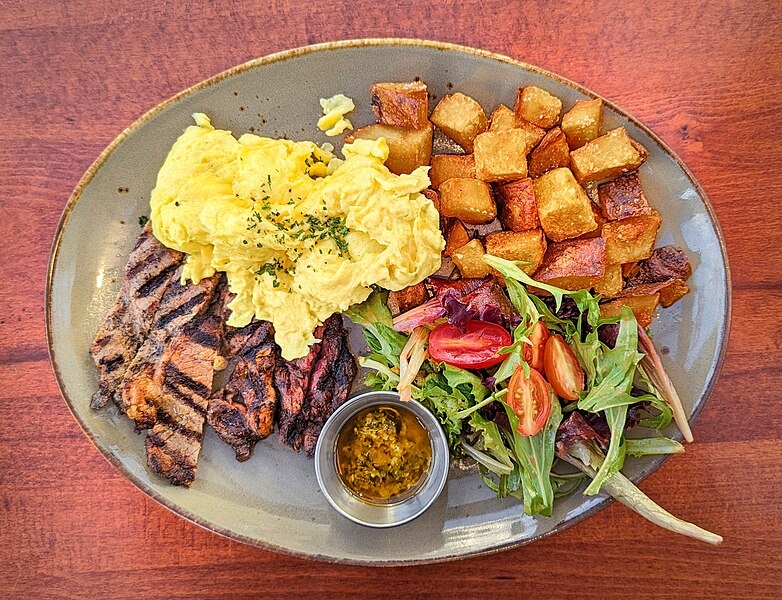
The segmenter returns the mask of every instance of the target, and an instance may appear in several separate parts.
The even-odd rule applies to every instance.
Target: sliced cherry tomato
[[[546,378],[557,395],[564,399],[572,401],[578,399],[577,391],[584,391],[584,373],[573,350],[559,334],[550,336],[545,346],[544,357],[544,366]]]
[[[512,344],[512,338],[509,332],[500,326],[495,324],[470,319],[466,324],[465,332],[450,324],[443,324],[436,327],[429,336],[429,353],[434,360],[462,368],[479,369],[493,366],[504,360],[505,356],[498,353],[499,349]]]
[[[548,385],[539,372],[531,367],[529,378],[525,373],[522,366],[518,366],[510,379],[506,401],[520,421],[516,431],[522,435],[531,436],[539,432],[545,424],[551,409],[551,398]]]
[[[540,372],[544,371],[544,351],[546,343],[550,335],[548,328],[542,321],[538,321],[534,327],[532,332],[529,337],[532,345],[525,343],[523,347],[523,359],[533,368]]]

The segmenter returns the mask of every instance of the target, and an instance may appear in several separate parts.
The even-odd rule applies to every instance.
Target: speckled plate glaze
[[[566,111],[577,99],[595,97],[591,91],[538,68],[488,52],[443,43],[414,40],[385,39],[348,41],[300,48],[255,60],[222,73],[158,105],[119,135],[82,178],[67,205],[54,240],[47,283],[47,327],[52,364],[60,389],[76,419],[97,448],[138,488],[179,515],[214,532],[267,549],[330,561],[383,565],[441,561],[520,545],[556,532],[605,506],[608,498],[576,495],[557,502],[551,519],[525,517],[516,499],[498,500],[475,473],[452,469],[446,490],[432,508],[417,520],[390,530],[371,530],[344,519],[329,506],[317,487],[313,461],[280,446],[274,437],[258,444],[250,461],[239,464],[211,430],[207,430],[196,481],[190,490],[171,486],[146,472],[143,437],[133,433],[130,422],[111,408],[95,412],[88,402],[98,383],[87,349],[115,296],[124,263],[139,232],[138,217],[148,213],[148,199],[159,169],[172,143],[192,121],[191,112],[207,112],[216,127],[277,137],[327,141],[315,126],[320,110],[318,99],[342,92],[356,100],[357,109],[350,117],[355,125],[373,121],[368,92],[370,82],[423,79],[437,98],[454,89],[473,96],[490,112],[500,102],[513,106],[516,87],[535,84],[562,98]],[[681,161],[647,127],[606,101],[605,129],[623,126],[652,153],[639,173],[649,200],[664,216],[658,243],[685,247],[693,266],[692,293],[659,316],[652,328],[658,348],[692,418],[701,411],[716,379],[726,347],[731,306],[728,264],[720,229],[706,195]],[[628,459],[624,471],[637,481],[658,467],[663,459]]]

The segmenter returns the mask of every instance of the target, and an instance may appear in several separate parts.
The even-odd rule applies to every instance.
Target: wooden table
[[[331,596],[361,598],[397,595],[493,597],[537,593],[539,597],[782,598],[782,501],[782,419],[779,408],[782,289],[782,156],[779,150],[782,65],[782,20],[778,2],[636,2],[566,3],[488,1],[375,3],[371,0],[236,2],[190,9],[147,0],[83,1],[13,2],[0,12],[0,83],[4,125],[0,134],[0,306],[0,507],[0,597],[168,597]],[[86,440],[58,393],[48,362],[43,322],[43,291],[49,247],[63,206],[80,176],[116,134],[149,108],[183,88],[245,60],[294,46],[337,39],[375,36],[423,37],[479,46],[536,64],[579,82],[614,101],[649,125],[686,161],[708,192],[725,232],[733,271],[734,325],[722,377],[694,432],[699,441],[644,482],[642,488],[671,510],[724,535],[725,545],[716,549],[660,530],[617,504],[558,535],[520,549],[455,563],[407,568],[373,569],[311,562],[246,547],[197,528],[154,503],[121,477]]]

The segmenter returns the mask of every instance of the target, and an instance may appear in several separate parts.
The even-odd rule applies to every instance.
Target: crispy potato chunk
[[[457,250],[468,243],[470,240],[470,235],[462,222],[456,219],[449,228],[445,237],[446,239],[446,245],[444,251],[444,256],[449,257]]]
[[[568,167],[570,160],[570,153],[568,143],[562,130],[558,127],[550,130],[539,144],[532,152],[529,158],[529,162],[528,169],[530,177],[536,178],[553,169],[561,167]]]
[[[642,327],[647,327],[651,324],[659,302],[659,294],[655,294],[622,298],[600,305],[601,316],[608,317],[619,316],[623,306],[629,306],[634,314],[638,324]]]
[[[473,154],[463,155],[454,155],[444,154],[432,156],[431,161],[431,168],[429,174],[432,187],[438,189],[444,181],[453,178],[475,178],[475,159]]]
[[[595,182],[637,169],[648,157],[648,152],[639,144],[630,138],[624,128],[620,127],[609,132],[589,142],[571,153],[571,167],[576,178],[582,185],[591,182]]]
[[[594,292],[601,294],[605,298],[615,298],[621,294],[624,282],[622,275],[622,270],[620,265],[606,265],[605,274],[601,281],[594,286]]]
[[[631,217],[651,214],[651,209],[644,194],[637,173],[633,172],[598,186],[598,194],[601,211],[605,218],[611,220],[619,220]]]
[[[597,223],[594,218],[590,202],[584,190],[578,183],[569,169],[564,167],[552,170],[535,180],[533,186],[541,224],[547,236],[554,241],[559,241],[580,236],[597,228]]]
[[[597,228],[578,237],[577,239],[589,239],[598,237],[602,237],[602,229],[607,221],[602,214],[594,202],[590,202],[590,208],[597,224]]]
[[[457,250],[452,254],[451,258],[458,268],[463,278],[478,278],[483,277],[489,274],[492,269],[482,260],[485,253],[482,243],[478,239],[474,239]]]
[[[642,216],[632,217],[619,221],[612,221],[605,224],[602,229],[602,235],[606,242],[606,259],[608,264],[617,265],[639,261],[650,257],[656,240],[657,233],[662,221],[658,212],[654,210],[651,214]]]
[[[396,174],[409,174],[418,167],[428,165],[431,159],[433,127],[431,124],[422,129],[408,129],[382,124],[373,124],[359,129],[346,136],[345,143],[350,143],[356,139],[365,139],[374,140],[384,137],[389,147],[389,156],[385,163],[389,170]]]
[[[378,121],[383,124],[414,129],[422,129],[428,126],[428,94],[426,84],[420,81],[407,83],[378,83],[370,86],[371,103]]]
[[[528,144],[530,139],[525,131],[517,129],[495,132],[487,132],[479,135],[475,138],[474,147],[476,178],[486,181],[506,181],[521,178],[527,176],[527,164],[526,155],[529,150]]]
[[[387,306],[394,316],[396,316],[424,303],[428,298],[426,287],[423,281],[418,284],[401,289],[403,290],[389,292]]]
[[[516,128],[516,120],[514,112],[510,108],[503,104],[500,104],[491,115],[488,130],[491,131],[505,131],[511,129]]]
[[[659,293],[659,300],[663,307],[668,307],[688,293],[690,290],[686,282],[681,279],[671,279],[666,281],[653,283],[643,284],[627,287],[622,291],[621,296],[626,297],[644,296]]]
[[[603,105],[602,98],[591,100],[579,100],[562,118],[562,129],[566,136],[570,149],[574,150],[597,138],[602,127]]]
[[[540,223],[532,179],[525,178],[496,186],[497,197],[501,205],[500,220],[506,228],[515,231],[524,231],[540,227]]]
[[[490,186],[485,182],[477,179],[463,178],[452,178],[444,182],[440,187],[441,214],[447,217],[454,217],[466,223],[475,224],[488,223],[496,218],[496,206],[492,197]]]
[[[536,126],[520,118],[516,118],[516,129],[520,129],[524,131],[529,135],[530,143],[530,149],[531,149],[538,145],[545,136],[546,130]]]
[[[589,289],[600,283],[605,275],[606,262],[605,257],[605,242],[601,237],[587,240],[570,240],[549,245],[542,264],[534,276],[535,280],[570,290]]]
[[[514,109],[517,119],[522,119],[536,126],[547,129],[557,124],[562,108],[561,100],[542,89],[535,86],[530,86],[518,89],[516,103]]]
[[[521,269],[530,276],[541,266],[547,247],[546,239],[541,228],[522,232],[505,231],[494,233],[486,236],[485,243],[486,253],[509,260],[522,262]]]
[[[430,119],[440,130],[460,145],[466,152],[471,153],[473,149],[473,140],[487,129],[488,121],[482,107],[479,103],[470,97],[460,93],[456,93],[443,97],[433,110]]]
[[[635,276],[639,271],[638,262],[629,262],[631,263],[626,263],[622,265],[622,273],[625,278],[631,278]]]

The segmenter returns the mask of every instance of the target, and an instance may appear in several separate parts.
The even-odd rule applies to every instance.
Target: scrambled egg
[[[353,127],[349,120],[344,118],[344,115],[354,110],[355,106],[353,100],[341,94],[339,94],[327,99],[320,99],[320,103],[324,114],[319,120],[317,125],[320,130],[325,132],[327,136],[336,136],[341,134],[347,129],[353,130]]]
[[[227,325],[241,327],[256,318],[273,322],[276,340],[286,360],[304,356],[315,339],[312,331],[328,317],[366,299],[374,284],[393,291],[415,284],[438,269],[444,244],[436,208],[420,191],[430,184],[425,166],[408,175],[395,176],[383,164],[389,153],[385,140],[358,140],[343,147],[344,161],[335,157],[327,146],[244,135],[237,140],[229,131],[215,129],[206,115],[195,114],[196,125],[188,127],[173,146],[160,171],[151,198],[151,217],[154,234],[164,245],[188,254],[182,279],[197,282],[219,271],[225,272],[234,297]]]

